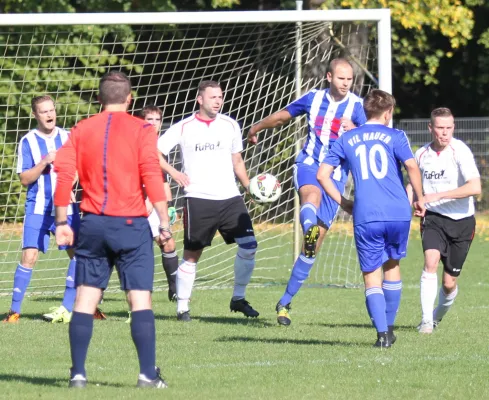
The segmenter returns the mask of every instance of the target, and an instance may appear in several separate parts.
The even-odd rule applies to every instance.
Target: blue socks
[[[286,290],[284,294],[280,300],[280,304],[284,305],[284,306],[290,303],[292,299],[298,292],[304,282],[308,277],[311,269],[316,258],[306,258],[302,252],[297,259],[293,267],[291,275],[288,282]]]
[[[311,203],[306,203],[301,206],[300,213],[300,222],[304,233],[313,225],[317,225],[318,221],[317,220],[317,210],[315,206]]]
[[[87,353],[93,330],[93,314],[89,314],[77,312],[73,312],[69,327],[69,337],[71,352],[72,363],[71,378],[72,378],[76,375],[80,374],[86,377],[85,364]]]
[[[399,307],[401,298],[402,286],[402,281],[388,281],[384,280],[382,287],[385,299],[386,307],[386,317],[388,326],[393,326],[395,322],[396,317]]]
[[[19,264],[18,265],[14,275],[14,281],[12,298],[11,309],[12,311],[20,314],[22,302],[27,288],[30,282],[33,270],[30,268],[26,268]]]
[[[131,314],[132,319],[131,324],[131,335],[137,351],[140,367],[140,374],[144,374],[150,380],[156,379],[156,369],[155,365],[156,361],[156,355],[155,320],[153,310],[141,310],[139,311],[133,311]]]
[[[301,253],[294,264],[291,275],[288,282],[286,290],[279,303],[285,306],[290,303],[293,297],[297,294],[305,280],[308,278],[309,274],[315,260],[315,258],[306,258],[304,254]],[[318,222],[317,217],[317,208],[311,203],[306,203],[301,206],[300,213],[300,222],[304,233],[313,225],[317,225]]]
[[[69,265],[66,280],[66,286],[65,290],[62,304],[68,312],[72,312],[76,296],[76,291],[74,278],[75,278],[76,259],[74,258],[70,261]]]
[[[384,293],[380,287],[372,287],[365,290],[366,301],[366,305],[368,313],[372,320],[374,326],[378,332],[387,332],[388,330],[386,315],[386,301],[384,297]]]

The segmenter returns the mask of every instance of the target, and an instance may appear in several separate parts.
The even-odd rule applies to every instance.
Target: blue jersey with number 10
[[[377,221],[411,221],[411,209],[403,181],[400,164],[414,157],[407,138],[404,132],[378,124],[367,123],[362,126],[345,133],[335,142],[323,162],[335,167],[344,161],[348,162],[353,176],[355,192],[353,215],[354,225]]]

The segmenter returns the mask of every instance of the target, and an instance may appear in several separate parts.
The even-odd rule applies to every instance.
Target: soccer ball
[[[262,173],[252,178],[250,181],[249,191],[251,196],[256,202],[261,203],[270,203],[276,201],[281,196],[282,191],[280,183],[276,177],[270,174],[266,173]]]

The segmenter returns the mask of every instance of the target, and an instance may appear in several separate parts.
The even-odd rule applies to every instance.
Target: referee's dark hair
[[[367,117],[367,119],[377,118],[381,116],[384,112],[388,111],[394,108],[396,104],[395,98],[390,94],[386,92],[379,89],[374,89],[368,93],[363,102],[363,106]]]
[[[103,106],[115,104],[125,104],[127,97],[131,92],[131,84],[129,79],[126,74],[120,71],[110,71],[101,78],[99,86],[99,101]]]

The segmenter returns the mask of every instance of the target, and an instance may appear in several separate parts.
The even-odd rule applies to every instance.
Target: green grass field
[[[433,335],[420,336],[415,329],[420,319],[419,286],[422,257],[419,239],[413,238],[410,244],[409,255],[402,265],[404,288],[397,324],[398,340],[392,349],[382,350],[371,348],[376,336],[365,311],[363,289],[345,289],[304,287],[293,302],[292,325],[287,328],[277,326],[274,308],[284,289],[281,284],[249,289],[248,298],[261,315],[257,320],[248,320],[229,312],[230,289],[196,290],[191,303],[192,323],[178,323],[175,318],[175,306],[167,301],[165,292],[155,292],[154,300],[157,322],[157,359],[170,388],[161,393],[135,389],[138,367],[136,354],[125,319],[127,315],[122,293],[113,293],[106,296],[103,306],[109,320],[96,322],[87,363],[89,389],[75,393],[67,391],[67,383],[70,361],[67,325],[53,325],[41,321],[39,316],[51,306],[59,304],[61,297],[31,296],[25,300],[21,322],[16,325],[0,324],[2,355],[0,366],[0,398],[64,398],[73,396],[78,399],[121,398],[133,399],[160,396],[175,399],[408,399],[489,399],[489,349],[487,330],[489,323],[489,283],[487,268],[489,255],[487,235],[476,236],[460,281],[460,293],[453,308]],[[0,309],[8,310],[10,299],[4,295],[0,300]]]

